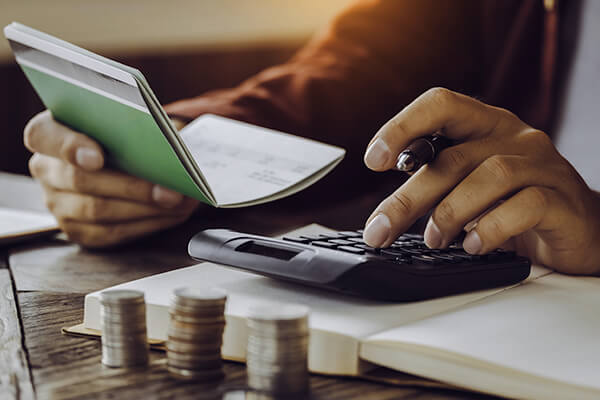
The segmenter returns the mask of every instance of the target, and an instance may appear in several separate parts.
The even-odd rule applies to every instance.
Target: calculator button
[[[391,248],[385,248],[387,249],[383,249],[379,252],[383,255],[395,257],[399,257],[406,256],[406,253],[403,251],[397,249]]]
[[[304,235],[300,235],[300,238],[309,240],[310,241],[315,241],[322,240],[322,237],[318,236]]]
[[[362,236],[362,232],[360,233],[352,231],[340,231],[339,233],[344,236],[348,238],[361,238]]]
[[[325,241],[314,241],[310,244],[312,245],[325,248],[335,249],[337,246],[336,244],[327,242]]]
[[[353,247],[356,247],[362,249],[369,253],[374,254],[378,254],[380,253],[380,249],[376,248],[374,248],[365,244],[364,245],[360,244],[358,244]]]
[[[328,241],[331,243],[333,243],[342,246],[351,246],[355,244],[354,242],[348,240],[342,239],[333,239]]]
[[[321,234],[318,235],[319,239],[320,240],[339,239],[344,237],[344,235],[339,234],[341,233],[334,232],[333,233]]]
[[[298,243],[307,244],[311,241],[310,240],[302,238],[290,237],[283,237],[283,240]]]
[[[348,238],[347,240],[357,244],[366,244],[362,238]]]
[[[360,248],[348,246],[341,246],[336,249],[343,251],[355,254],[361,254],[359,255],[365,254],[365,250],[364,250]]]

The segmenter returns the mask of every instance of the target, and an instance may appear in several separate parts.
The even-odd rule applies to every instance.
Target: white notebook
[[[168,310],[171,293],[174,288],[193,284],[218,286],[228,291],[223,352],[224,358],[241,361],[245,359],[246,317],[249,308],[258,303],[301,303],[311,307],[310,324],[309,367],[312,372],[341,375],[360,375],[378,365],[429,378],[464,388],[510,397],[556,399],[600,399],[600,312],[600,278],[579,278],[560,275],[541,267],[533,267],[531,276],[522,284],[420,302],[398,304],[365,300],[282,282],[209,263],[205,263],[114,286],[145,291],[146,295],[148,331],[151,338],[165,341],[169,317]],[[100,330],[99,291],[87,295],[85,301],[84,328]],[[312,226],[307,228],[310,233],[323,228]]]
[[[40,235],[58,231],[58,225],[56,219],[49,213],[36,212],[16,209],[12,208],[0,207],[0,243],[6,243]]]

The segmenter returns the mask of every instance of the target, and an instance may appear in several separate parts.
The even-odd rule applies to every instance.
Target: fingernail
[[[179,204],[182,201],[183,195],[179,193],[163,187],[158,185],[155,185],[152,190],[152,197],[155,202],[160,205],[166,208],[172,208]]]
[[[384,214],[378,214],[366,227],[363,233],[363,239],[369,246],[377,248],[381,247],[386,241],[390,235],[391,225],[389,218]]]
[[[439,229],[435,223],[432,218],[429,218],[424,234],[424,240],[426,245],[430,248],[440,248],[442,243],[442,237],[441,233]]]
[[[391,152],[387,144],[380,138],[378,138],[370,145],[366,152],[365,156],[364,161],[367,166],[372,169],[380,169],[384,167],[387,163],[391,155]]]
[[[463,241],[463,248],[467,253],[472,254],[477,254],[481,251],[482,245],[481,239],[476,230],[473,230],[468,233]]]
[[[76,163],[81,167],[88,170],[95,170],[102,167],[102,157],[97,150],[92,149],[84,147],[81,147],[76,150]]]

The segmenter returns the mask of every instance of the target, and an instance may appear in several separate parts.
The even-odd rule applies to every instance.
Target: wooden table
[[[54,237],[0,248],[0,399],[58,398],[113,399],[214,398],[215,390],[199,384],[181,382],[169,377],[164,364],[164,354],[152,350],[150,368],[138,370],[107,369],[100,364],[101,350],[99,341],[62,335],[61,327],[74,325],[82,321],[84,294],[127,281],[193,264],[186,251],[187,240],[197,231],[209,227],[227,227],[239,230],[274,235],[314,222],[340,229],[351,229],[360,226],[382,194],[373,194],[342,202],[329,202],[309,207],[313,193],[309,192],[273,204],[238,210],[202,209],[185,225],[118,248],[100,251],[90,251]],[[313,397],[317,399],[480,399],[491,397],[478,394],[447,390],[394,386],[347,378],[338,378],[313,375],[310,380]],[[0,205],[31,209],[43,209],[39,189],[25,178],[0,173]],[[242,386],[245,381],[245,366],[227,361],[225,365],[226,377],[224,385],[228,387]]]

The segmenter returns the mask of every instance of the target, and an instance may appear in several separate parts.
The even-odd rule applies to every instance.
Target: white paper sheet
[[[343,149],[314,141],[212,115],[206,115],[197,119],[183,129],[179,133],[209,185],[219,205],[225,205],[246,202],[271,196],[295,185],[312,176],[325,167],[341,159],[345,153]]]

